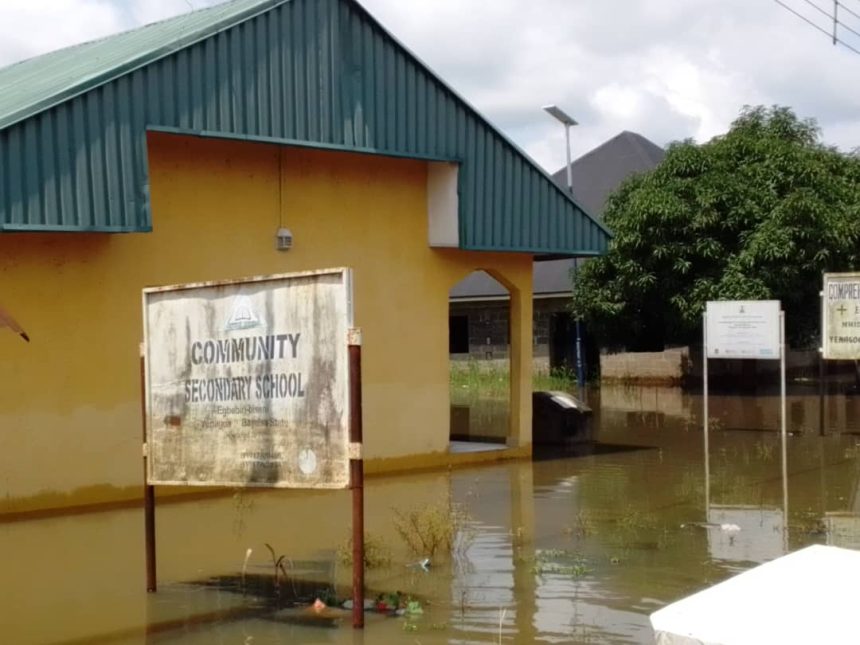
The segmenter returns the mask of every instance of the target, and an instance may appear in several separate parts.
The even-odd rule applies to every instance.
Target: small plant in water
[[[618,525],[621,530],[630,533],[636,533],[641,530],[650,529],[654,527],[655,521],[653,517],[645,512],[630,506],[628,506],[618,519]]]
[[[269,551],[271,556],[273,568],[273,575],[274,589],[276,596],[280,596],[281,573],[284,579],[288,578],[287,573],[284,563],[286,559],[285,555],[277,556],[275,551],[272,546],[267,543],[264,544]]]
[[[391,563],[391,550],[385,540],[371,533],[365,533],[364,540],[364,560],[366,569],[378,569],[388,567]],[[352,537],[350,534],[341,544],[337,550],[337,556],[340,563],[345,566],[352,566],[353,560],[353,544]]]
[[[533,574],[540,576],[549,574],[566,575],[578,578],[590,573],[585,558],[577,554],[558,549],[549,549],[545,550],[540,550],[536,552],[533,565],[531,570]]]
[[[420,601],[416,600],[408,600],[404,609],[405,615],[413,617],[423,615],[424,612]]]
[[[755,444],[755,449],[756,457],[761,461],[772,461],[775,447],[773,443],[767,443],[763,441],[760,441]]]
[[[436,556],[451,555],[453,546],[469,532],[464,529],[470,518],[468,514],[461,506],[447,499],[440,502],[409,510],[393,509],[395,530],[410,550],[417,555],[432,558]],[[465,546],[458,543],[458,549],[465,550]]]
[[[590,512],[586,509],[582,509],[577,512],[575,519],[575,524],[574,531],[578,538],[585,538],[591,536],[596,532],[596,528],[594,520]]]
[[[559,390],[568,391],[576,386],[576,376],[574,371],[568,368],[553,368],[548,374],[542,373],[536,373],[533,377],[533,389],[538,390]]]

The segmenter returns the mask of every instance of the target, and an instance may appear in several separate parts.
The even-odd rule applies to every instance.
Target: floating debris
[[[407,567],[412,568],[420,569],[426,572],[429,572],[431,562],[430,558],[425,558],[417,562],[407,565]]]
[[[364,610],[371,610],[375,608],[376,602],[372,599],[364,599]],[[352,599],[350,599],[343,602],[341,606],[345,609],[350,610],[354,607],[354,603]]]
[[[737,532],[741,531],[741,527],[739,525],[732,523],[723,523],[719,524],[710,522],[694,522],[692,523],[681,523],[680,528],[696,527],[708,529],[718,529],[727,532]]]

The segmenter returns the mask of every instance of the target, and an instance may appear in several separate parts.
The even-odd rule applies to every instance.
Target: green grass
[[[459,390],[465,390],[491,396],[499,396],[506,395],[509,391],[510,374],[507,366],[501,367],[492,363],[487,363],[476,360],[452,362],[450,370],[450,384],[452,388]],[[533,390],[570,390],[576,386],[576,377],[570,370],[562,369],[554,369],[548,374],[534,374],[532,380]]]
[[[558,390],[569,391],[576,387],[577,382],[575,374],[571,370],[564,368],[555,368],[548,374],[537,374],[533,375],[533,390]]]

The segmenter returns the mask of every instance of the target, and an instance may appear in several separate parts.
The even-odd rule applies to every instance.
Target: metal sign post
[[[785,361],[787,345],[785,338],[785,317],[784,312],[780,311],[779,319],[780,325],[780,395],[781,403],[780,407],[781,429],[781,457],[782,473],[784,526],[786,530],[783,531],[784,551],[788,554],[788,526],[789,522],[788,511],[788,483],[787,460],[787,432],[786,409],[786,378]]]
[[[364,627],[364,501],[362,399],[361,364],[361,330],[351,329],[349,335],[348,351],[349,355],[350,406],[350,481],[352,492],[352,515],[353,605],[353,627],[359,629]]]
[[[825,325],[824,318],[825,314],[824,297],[824,291],[819,291],[820,319],[820,345],[818,348],[818,356],[819,378],[818,388],[819,400],[819,436],[825,436],[824,425],[824,419],[825,415],[824,411],[826,384],[826,375],[824,353],[824,333]],[[821,280],[824,281],[824,273]]]
[[[146,388],[144,348],[141,343],[140,352],[141,406],[143,426],[143,444],[142,457],[143,461],[145,545],[146,587],[147,592],[154,593],[157,588],[155,533],[155,501],[154,486],[147,483],[148,463],[146,433],[147,426],[145,396]]]
[[[710,482],[709,459],[709,418],[708,395],[708,353],[707,314],[703,312],[703,406],[704,428],[704,453],[705,473],[705,502],[706,514],[705,521],[708,521],[707,515],[710,508]]]

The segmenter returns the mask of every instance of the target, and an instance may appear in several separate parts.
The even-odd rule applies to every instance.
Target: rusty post
[[[145,546],[146,578],[146,592],[154,593],[157,589],[155,536],[155,497],[154,486],[148,484],[148,447],[147,443],[145,361],[143,349],[141,345],[140,369],[141,389],[141,404],[143,439],[143,466],[144,500]]]
[[[361,630],[364,626],[364,502],[363,479],[362,432],[361,346],[360,330],[350,330],[348,350],[349,359],[350,415],[350,476],[352,493],[353,593],[353,628]]]

